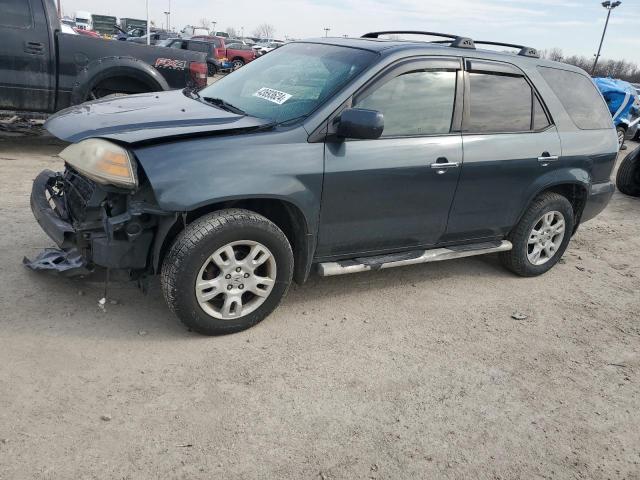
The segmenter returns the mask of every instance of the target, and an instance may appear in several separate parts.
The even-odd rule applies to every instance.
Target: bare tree
[[[228,27],[226,30],[226,32],[229,36],[231,38],[239,38],[239,35],[237,31],[234,27]]]
[[[595,77],[609,77],[623,80],[634,83],[640,83],[640,65],[624,60],[606,60],[604,59],[599,62],[593,75]],[[565,57],[560,49],[555,48],[548,50],[542,50],[541,56],[548,59],[562,62],[576,66],[588,72],[590,72],[592,66],[593,60],[587,57],[575,55]]]
[[[199,20],[199,25],[200,27],[209,29],[211,22],[205,17],[204,17]]]
[[[253,32],[254,36],[262,39],[272,39],[275,34],[275,28],[272,24],[264,23],[258,26]]]

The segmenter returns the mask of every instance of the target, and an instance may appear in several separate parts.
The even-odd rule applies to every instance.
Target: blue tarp
[[[594,78],[594,82],[604,97],[606,101],[616,126],[622,123],[629,124],[631,118],[637,116],[640,112],[640,106],[637,93],[633,86],[627,82],[620,80],[609,78]]]

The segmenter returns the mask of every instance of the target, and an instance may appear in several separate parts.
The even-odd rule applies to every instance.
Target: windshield
[[[250,63],[199,92],[202,98],[218,98],[252,116],[268,119],[280,123],[308,115],[359,74],[376,58],[376,54],[363,50],[320,44],[293,43],[284,46]]]

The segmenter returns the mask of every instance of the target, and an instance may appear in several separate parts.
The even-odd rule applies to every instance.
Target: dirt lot
[[[45,139],[0,141],[0,275],[0,479],[123,479],[168,478],[211,479],[342,479],[467,478],[640,479],[640,201],[617,193],[605,213],[579,230],[561,264],[541,278],[523,279],[504,271],[493,255],[328,279],[313,278],[306,286],[294,288],[273,316],[247,333],[209,339],[186,331],[166,309],[156,283],[145,297],[133,285],[116,284],[111,291],[118,303],[101,312],[96,305],[103,292],[99,281],[61,279],[28,271],[21,265],[23,255],[32,256],[51,243],[32,218],[28,201],[32,178],[43,168],[61,168],[61,162],[52,156],[60,150]],[[510,318],[516,310],[529,316],[521,321]]]

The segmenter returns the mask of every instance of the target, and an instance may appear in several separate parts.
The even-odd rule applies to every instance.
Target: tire
[[[291,246],[286,236],[276,225],[264,217],[248,210],[236,209],[226,209],[206,215],[188,225],[175,240],[162,264],[161,281],[164,297],[169,307],[188,328],[201,334],[214,335],[233,333],[249,328],[263,320],[277,307],[289,288],[292,278],[294,261]],[[263,249],[264,256],[260,254],[252,258],[263,262],[250,273],[251,268],[249,256],[254,252],[253,247],[257,250]],[[196,287],[196,282],[214,282],[217,287],[209,291]],[[234,260],[227,255],[228,247],[234,250]],[[271,286],[257,283],[270,278]],[[220,252],[217,263],[211,258],[216,252]],[[243,282],[254,282],[253,286],[243,287]],[[219,268],[224,259],[230,266]],[[243,259],[241,251],[251,250]],[[232,302],[240,297],[240,304]],[[257,296],[253,291],[262,292]],[[227,312],[227,318],[221,318]]]
[[[625,142],[626,130],[626,129],[620,126],[619,125],[616,129],[618,139],[619,149],[623,149],[622,148]]]
[[[513,243],[513,250],[500,254],[501,261],[506,268],[520,276],[529,277],[540,275],[551,269],[563,255],[571,238],[574,226],[574,213],[571,203],[562,195],[552,192],[547,192],[536,197],[519,222],[507,238]],[[543,250],[538,260],[545,262],[539,264],[533,263],[530,256],[535,256],[536,245],[530,245],[534,227],[543,233],[538,238],[548,239],[553,248]],[[564,223],[563,237],[553,236],[553,230],[560,223],[553,224],[549,227],[544,226],[544,217],[553,213],[555,219],[559,221],[561,216]],[[545,233],[545,228],[552,232],[551,234]]]
[[[618,169],[616,177],[616,182],[618,190],[624,194],[636,197],[640,197],[640,147],[627,155],[625,159],[621,163]]]
[[[214,76],[217,72],[217,67],[213,64],[209,63],[208,65],[207,63],[208,76]]]
[[[244,60],[240,58],[236,58],[232,60],[233,70],[236,70],[244,66],[245,64]]]

